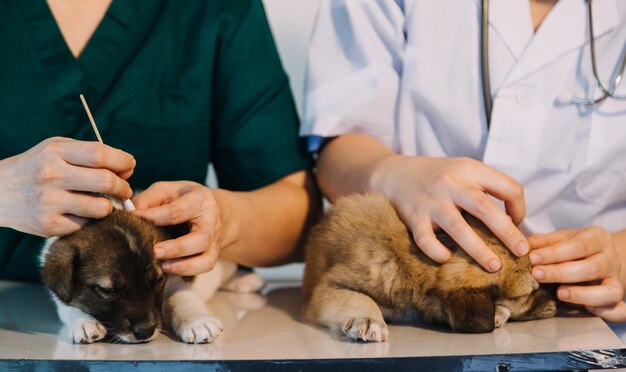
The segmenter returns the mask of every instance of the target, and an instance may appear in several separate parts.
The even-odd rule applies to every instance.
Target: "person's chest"
[[[595,107],[586,107],[560,102],[559,98],[566,94],[585,97],[598,94],[593,78],[589,47],[586,4],[582,1],[560,1],[554,8],[534,35],[527,0],[491,1],[488,27],[489,33],[488,67],[494,105],[489,129],[483,104],[480,36],[481,26],[479,16],[481,1],[456,1],[453,6],[417,0],[406,2],[407,24],[407,38],[401,88],[400,115],[398,121],[400,148],[422,154],[475,157],[490,163],[536,169],[566,170],[584,164],[586,136],[595,122],[620,121],[619,116],[607,115],[607,111],[615,111],[615,104],[626,107],[624,102],[605,102]],[[607,83],[618,66],[626,43],[626,8],[613,0],[594,2],[594,19],[598,66],[601,75]],[[625,140],[626,131],[619,129],[611,137]],[[615,148],[616,143],[609,139],[608,147]],[[582,163],[574,165],[578,155]]]
[[[0,38],[5,42],[0,45],[0,139],[0,159],[25,151],[47,137],[58,136],[87,140],[95,140],[78,97],[83,92],[91,108],[105,143],[132,153],[141,165],[132,180],[143,188],[155,180],[180,179],[203,179],[209,156],[211,109],[213,90],[213,73],[217,57],[219,34],[217,28],[212,28],[202,12],[184,11],[182,2],[166,2],[114,1],[93,33],[78,59],[72,54],[44,0],[27,2],[7,1],[0,5]]]
[[[524,184],[528,201],[529,231],[547,230],[551,227],[573,226],[591,221],[613,228],[623,222],[624,215],[609,223],[606,211],[626,201],[626,109],[626,101],[608,99],[595,106],[579,106],[563,100],[563,96],[598,97],[600,93],[594,80],[589,40],[586,3],[582,1],[560,1],[533,36],[527,0],[504,1],[492,0],[489,21],[489,59],[493,104],[490,127],[487,128],[483,103],[480,37],[480,1],[456,1],[454,7],[417,0],[407,3],[407,46],[402,80],[398,140],[400,149],[406,153],[434,156],[471,156],[506,173]],[[614,0],[594,1],[593,15],[598,73],[605,85],[612,81],[621,62],[626,42],[626,5]],[[626,94],[626,85],[616,91]]]
[[[92,0],[87,2],[80,0],[46,0],[52,14],[65,41],[73,56],[78,58],[109,8],[112,0]]]

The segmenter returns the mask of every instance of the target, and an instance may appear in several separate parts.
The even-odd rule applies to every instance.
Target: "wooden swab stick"
[[[87,114],[93,129],[99,142],[102,144],[104,144],[97,127],[90,110],[86,101],[83,94],[80,94],[80,98]]]
[[[104,144],[90,110],[86,101],[83,94],[80,94],[80,99],[82,103],[87,114],[93,129],[100,144]],[[127,211],[131,211],[135,210],[134,203],[129,199],[123,201],[123,208]]]

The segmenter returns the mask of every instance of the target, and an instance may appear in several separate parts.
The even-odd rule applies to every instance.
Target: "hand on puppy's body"
[[[136,160],[130,154],[96,142],[79,141],[67,138],[56,137],[47,139],[25,152],[0,161],[0,226],[8,227],[27,233],[46,237],[64,235],[75,231],[85,224],[88,218],[101,218],[107,216],[112,210],[111,202],[103,197],[86,194],[82,192],[106,194],[123,200],[130,198],[132,191],[126,180],[132,175]]]
[[[533,250],[529,255],[533,268],[533,274],[539,282],[550,283],[562,283],[557,291],[557,295],[562,301],[585,306],[589,312],[611,322],[621,322],[626,321],[626,305],[624,301],[624,287],[620,279],[622,260],[620,256],[615,235],[599,227],[587,227],[582,229],[566,230],[561,230],[545,234],[537,234],[528,238]]]
[[[492,231],[512,253],[519,257],[528,253],[528,242],[516,226],[523,218],[525,213],[525,204],[523,187],[512,178],[476,160],[468,158],[452,158],[414,157],[392,154],[381,158],[377,165],[371,189],[388,197],[396,207],[399,216],[410,230],[417,246],[430,258],[439,263],[447,262],[451,257],[451,251],[436,238],[436,230],[442,230],[449,234],[481,267],[490,272],[497,272],[502,266],[501,260],[483,241],[461,215],[461,209],[476,217]],[[495,203],[494,198],[502,201],[506,208],[506,213]]]

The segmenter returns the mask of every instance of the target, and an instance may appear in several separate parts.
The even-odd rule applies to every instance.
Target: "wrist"
[[[237,244],[241,229],[240,224],[241,219],[238,215],[242,209],[240,205],[240,198],[236,195],[240,194],[238,193],[222,189],[212,189],[213,194],[219,209],[221,218],[222,230],[218,242],[221,251],[222,250]]]
[[[0,227],[12,227],[11,222],[11,216],[9,215],[11,208],[10,204],[11,200],[11,187],[9,182],[12,178],[9,171],[9,164],[10,158],[6,159],[0,160]]]
[[[399,174],[397,169],[398,165],[402,170],[401,162],[406,159],[406,156],[400,155],[395,153],[383,154],[371,163],[369,172],[370,176],[368,182],[368,190],[384,195],[390,198],[393,193],[392,188],[396,185],[396,181],[394,181],[394,177]]]

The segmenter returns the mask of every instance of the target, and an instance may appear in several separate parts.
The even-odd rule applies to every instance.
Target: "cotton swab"
[[[86,101],[83,94],[80,94],[80,99],[82,103],[87,114],[93,129],[100,144],[104,144],[97,127],[90,110]],[[131,211],[135,210],[135,206],[130,199],[128,199],[123,201],[123,208],[127,211]]]

